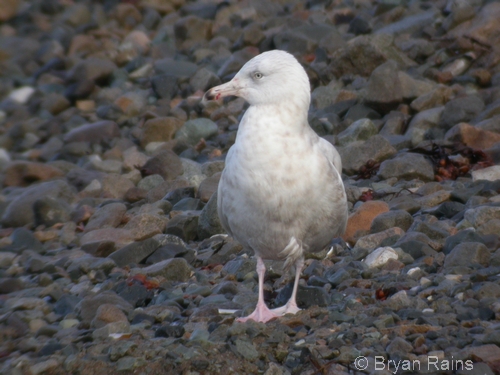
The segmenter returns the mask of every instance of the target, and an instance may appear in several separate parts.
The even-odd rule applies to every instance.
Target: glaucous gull
[[[345,231],[348,214],[346,195],[340,173],[342,169],[340,156],[332,144],[318,136],[308,124],[308,112],[310,101],[310,86],[307,74],[298,61],[286,51],[275,50],[260,54],[246,63],[230,82],[211,88],[205,95],[205,99],[215,100],[228,96],[237,96],[243,98],[250,104],[239,125],[235,144],[229,149],[218,189],[218,212],[221,222],[227,233],[237,240],[247,249],[253,250],[257,260],[258,286],[258,302],[254,312],[238,321],[252,320],[266,322],[287,313],[295,313],[299,311],[296,300],[299,280],[305,253],[321,251],[335,238]],[[295,264],[295,279],[291,298],[284,306],[271,310],[265,305],[263,291],[265,268],[263,259],[276,260],[285,260],[285,269]]]

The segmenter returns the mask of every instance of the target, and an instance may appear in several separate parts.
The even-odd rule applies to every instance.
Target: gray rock
[[[401,210],[393,210],[380,214],[374,218],[371,225],[370,232],[375,233],[380,232],[393,227],[398,227],[404,230],[404,231],[408,230],[413,222],[413,218],[407,211]]]
[[[460,122],[468,122],[474,118],[484,109],[485,105],[482,99],[478,96],[473,95],[464,97],[457,98],[450,101],[445,105],[443,113],[442,113],[439,125],[446,130],[448,130]]]
[[[120,136],[120,131],[118,125],[113,121],[100,121],[92,123],[84,124],[72,130],[65,134],[64,138],[64,142],[68,143],[73,142],[85,142],[98,143],[104,140],[109,140]]]
[[[221,234],[225,233],[219,218],[217,211],[217,191],[211,197],[208,202],[203,208],[200,214],[198,222],[197,233],[199,240],[203,240],[217,234]]]
[[[74,82],[88,80],[96,82],[108,79],[117,69],[116,64],[112,61],[108,59],[95,57],[88,57],[88,58],[80,60],[68,73],[67,79]]]
[[[459,267],[469,267],[473,265],[481,265],[486,267],[489,263],[490,259],[490,252],[484,244],[477,242],[462,242],[453,248],[453,250],[446,256],[444,264],[444,268]]]
[[[436,128],[437,128],[440,121],[441,116],[444,110],[444,107],[438,107],[434,108],[428,109],[418,113],[412,118],[408,126],[408,128],[405,134],[411,141],[412,146],[415,147],[420,143],[425,140],[430,138],[431,131]]]
[[[378,119],[382,116],[378,112],[364,104],[358,103],[350,106],[344,118],[345,120],[349,120],[356,121],[367,118],[370,119]],[[337,104],[340,106],[343,102]],[[338,105],[333,106],[336,108]]]
[[[389,35],[384,35],[359,36],[351,40],[343,47],[333,53],[331,67],[334,74],[338,77],[347,74],[356,74],[367,77],[380,65],[390,59],[395,60],[403,69],[416,64],[397,48],[393,44],[393,37]]]
[[[480,300],[483,299],[496,299],[500,298],[500,285],[496,282],[484,282],[481,286],[481,287],[476,290],[476,296],[475,294],[476,299]]]
[[[169,100],[175,96],[178,90],[177,77],[167,74],[159,74],[151,77],[151,82],[152,88],[157,97]]]
[[[115,203],[110,203],[103,206],[96,210],[89,220],[85,228],[84,232],[89,232],[93,230],[105,228],[116,228],[121,223],[124,216],[127,210],[126,206],[122,203],[117,202]]]
[[[229,274],[236,275],[237,280],[241,281],[248,273],[255,271],[256,263],[255,259],[251,259],[239,257],[226,263],[224,267],[223,266],[223,271]]]
[[[400,337],[395,337],[389,344],[386,348],[386,352],[392,357],[393,356],[397,356],[400,358],[406,358],[408,353],[410,353],[414,350],[412,344],[405,340],[404,338]]]
[[[221,80],[215,73],[210,70],[206,68],[201,68],[192,76],[189,82],[194,91],[205,91],[210,88],[215,86],[221,84]]]
[[[140,273],[150,276],[161,276],[168,280],[173,281],[186,281],[190,278],[192,270],[186,260],[182,258],[174,258],[165,260],[147,267],[140,270]]]
[[[193,198],[183,198],[172,207],[172,211],[182,211],[197,210],[201,210],[203,207],[203,205],[199,199]]]
[[[384,180],[393,177],[409,180],[414,179],[419,179],[423,181],[430,181],[434,180],[434,173],[432,164],[423,155],[410,153],[405,153],[401,154],[398,154],[395,158],[382,162],[379,171],[377,175]]]
[[[297,303],[300,307],[307,308],[314,306],[324,307],[329,305],[331,301],[330,297],[324,288],[315,286],[299,286],[297,293]],[[285,304],[291,296],[293,288],[293,283],[288,283],[285,287],[281,289],[277,296],[275,300],[275,306],[278,307]]]
[[[177,132],[174,138],[178,140],[183,140],[192,145],[196,145],[202,138],[206,140],[214,136],[218,133],[218,126],[214,122],[209,119],[203,118],[197,118],[199,119],[190,120],[185,123]]]
[[[338,134],[337,138],[337,142],[338,146],[345,146],[353,142],[367,140],[379,132],[376,127],[371,120],[367,119],[361,119],[353,123],[345,130]]]
[[[185,247],[185,243],[180,238],[170,235],[159,234],[142,241],[136,241],[112,253],[109,258],[115,261],[118,266],[121,267],[132,264],[137,264],[141,262],[153,253],[159,248],[170,244],[175,245],[179,245]]]
[[[393,246],[397,246],[407,254],[408,254],[414,259],[418,259],[424,256],[436,256],[436,251],[432,249],[429,245],[423,242],[416,240],[403,240],[397,243]]]
[[[500,219],[500,207],[480,206],[481,207],[472,208],[465,211],[464,218],[476,228],[477,228],[489,221],[495,219]]]
[[[330,52],[332,52],[345,44],[340,34],[335,27],[333,27],[325,23],[323,24],[309,24],[305,23],[302,25],[276,34],[273,39],[276,48],[288,51],[292,53],[302,53],[306,51],[311,52],[320,44]]]
[[[397,152],[383,136],[376,135],[364,142],[361,141],[352,143],[345,147],[339,147],[338,150],[342,160],[344,172],[349,175],[355,174],[369,159],[380,162],[392,156]]]
[[[9,204],[2,217],[2,224],[11,227],[16,227],[28,225],[33,225],[35,221],[35,215],[33,209],[33,205],[37,200],[48,197],[65,202],[71,202],[74,196],[74,191],[65,181],[59,180],[55,180],[33,185],[27,188]]]
[[[159,174],[166,181],[175,179],[176,177],[180,175],[184,172],[183,165],[181,159],[172,151],[168,150],[164,150],[159,152],[152,157],[141,167],[141,171],[143,175],[152,175]]]
[[[199,67],[195,64],[187,61],[182,61],[174,60],[170,58],[166,58],[155,61],[154,66],[155,72],[158,74],[163,74],[171,76],[176,77],[177,80],[188,80],[195,74]]]
[[[411,34],[419,30],[422,30],[425,26],[433,23],[439,15],[436,9],[431,9],[431,10],[424,12],[412,15],[405,17],[400,20],[390,24],[375,31],[375,34],[388,34],[392,35]]]
[[[34,236],[32,232],[25,228],[18,228],[14,230],[11,236],[12,243],[7,247],[3,249],[3,250],[20,254],[26,250],[31,250],[37,253],[43,253],[43,246],[41,242]]]
[[[446,238],[445,243],[443,249],[443,253],[448,254],[459,244],[465,242],[477,242],[484,243],[483,237],[475,231],[466,229],[468,230],[463,230],[453,235]]]
[[[389,259],[398,259],[398,256],[395,250],[390,247],[381,247],[374,250],[366,257],[364,261],[367,266],[371,268],[379,267],[383,265],[389,261]]]
[[[239,339],[236,339],[234,344],[235,348],[235,351],[245,359],[249,361],[256,361],[259,356],[259,352],[255,349],[254,345],[250,342]]]
[[[182,212],[174,216],[167,224],[165,231],[165,233],[174,235],[181,238],[185,241],[194,241],[197,237],[197,231],[199,219],[200,211],[182,211]]]
[[[139,188],[148,191],[160,185],[165,181],[163,177],[161,175],[157,174],[152,174],[154,175],[149,175],[140,180],[137,186]]]
[[[397,111],[392,111],[384,118],[385,122],[380,132],[381,135],[388,136],[400,135],[404,133],[409,116]]]
[[[75,308],[76,311],[79,315],[84,323],[90,324],[90,323],[94,318],[99,306],[106,304],[112,304],[118,307],[126,314],[133,310],[133,307],[126,301],[115,293],[110,291],[105,291],[95,295],[86,297],[77,304]]]
[[[375,69],[371,75],[366,90],[365,99],[367,104],[380,112],[384,113],[396,108],[403,101],[403,96],[402,85],[398,73],[399,68],[397,63],[393,60],[389,60]]]

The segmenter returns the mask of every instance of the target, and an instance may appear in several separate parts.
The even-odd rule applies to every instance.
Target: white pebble
[[[20,104],[24,104],[28,102],[32,95],[34,94],[35,90],[33,87],[25,86],[14,90],[9,94],[8,98],[11,99]]]

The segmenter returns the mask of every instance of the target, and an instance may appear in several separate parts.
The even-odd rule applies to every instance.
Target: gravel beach
[[[435,374],[500,375],[500,2],[484,0],[281,0],[131,1],[0,0],[0,375],[215,374],[315,375],[336,374]],[[230,80],[249,59],[273,48],[291,52],[305,68],[311,83],[310,124],[317,134],[334,144],[341,156],[350,217],[344,237],[306,258],[296,298],[301,312],[264,323],[234,321],[252,311],[257,301],[256,259],[223,231],[217,215],[217,188],[227,152],[235,140],[238,124],[248,105],[240,97],[202,103],[205,90]],[[266,261],[265,298],[268,307],[281,307],[291,296],[294,274],[283,270],[283,262]]]

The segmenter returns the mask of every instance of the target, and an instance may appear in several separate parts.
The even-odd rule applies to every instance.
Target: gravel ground
[[[0,373],[13,375],[62,374],[396,374],[500,375],[500,2],[483,0],[419,0],[129,1],[0,0]],[[343,177],[349,201],[350,216],[346,236],[306,261],[297,298],[302,312],[266,323],[235,323],[235,317],[251,312],[258,298],[254,256],[224,234],[216,214],[217,186],[228,149],[234,142],[239,121],[247,105],[239,98],[201,104],[204,91],[231,78],[252,56],[275,47],[295,54],[311,79],[312,101],[308,119],[316,132],[337,146],[343,160]],[[272,308],[285,303],[291,293],[293,274],[284,272],[280,262],[268,262],[264,296]]]

